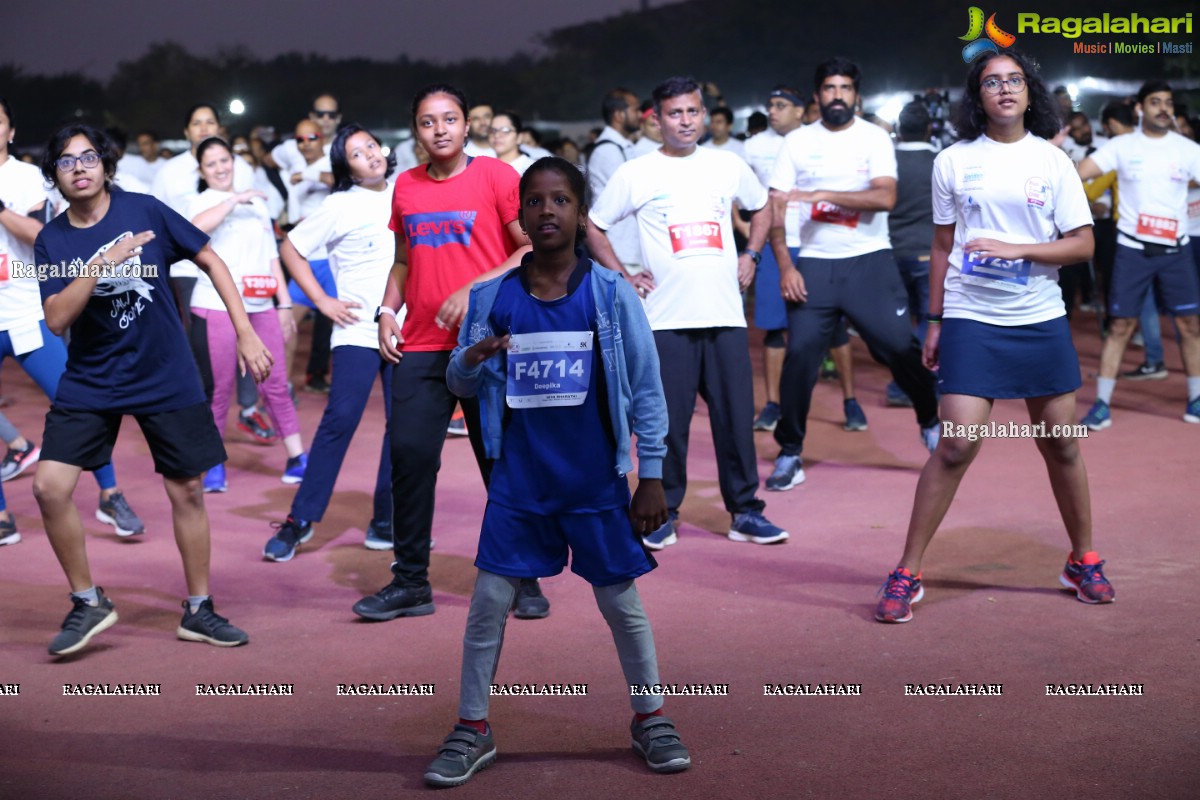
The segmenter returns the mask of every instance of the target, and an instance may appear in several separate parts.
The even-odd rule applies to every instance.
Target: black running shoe
[[[538,619],[547,617],[550,612],[550,602],[543,594],[537,579],[521,579],[514,598],[513,609],[514,616],[519,619]]]
[[[178,638],[189,641],[203,642],[221,647],[235,647],[249,642],[248,634],[230,623],[228,619],[215,613],[211,596],[201,604],[193,614],[187,601],[183,601],[184,613],[177,631]]]
[[[112,626],[118,618],[114,605],[104,594],[102,589],[97,588],[99,602],[96,606],[92,606],[82,599],[72,596],[73,608],[64,619],[61,632],[55,637],[49,647],[50,654],[57,656],[72,654],[86,646],[92,637]]]
[[[363,598],[353,606],[354,613],[366,619],[378,621],[390,620],[399,617],[432,615],[435,610],[429,583],[419,586],[402,586],[391,582],[373,595]]]

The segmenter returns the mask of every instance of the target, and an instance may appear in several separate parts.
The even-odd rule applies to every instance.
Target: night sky
[[[7,0],[0,29],[0,64],[17,64],[26,74],[56,74],[80,70],[101,81],[108,79],[120,61],[139,58],[151,42],[175,40],[197,55],[212,55],[223,47],[245,45],[256,58],[269,58],[288,51],[312,52],[334,58],[360,57],[387,60],[403,55],[445,63],[472,57],[506,57],[518,51],[537,52],[537,35],[555,28],[607,17],[640,7],[640,0],[504,0],[431,3],[408,0],[337,0],[331,3],[308,0],[207,0],[200,2],[125,0],[56,0]],[[652,0],[651,7],[665,5],[664,0]]]

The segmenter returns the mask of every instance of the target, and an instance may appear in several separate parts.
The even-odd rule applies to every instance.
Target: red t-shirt
[[[408,271],[404,295],[408,312],[402,329],[404,351],[449,351],[456,346],[458,331],[439,328],[435,322],[438,309],[451,294],[481,274],[498,266],[517,248],[506,227],[519,216],[519,176],[512,167],[492,157],[474,157],[461,174],[439,182],[429,177],[424,165],[403,172],[395,182],[390,230],[402,232],[407,245]]]

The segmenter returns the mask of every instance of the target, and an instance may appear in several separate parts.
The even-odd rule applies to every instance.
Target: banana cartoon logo
[[[984,12],[978,7],[973,6],[968,9],[969,27],[967,33],[958,39],[969,42],[963,49],[962,54],[965,63],[970,63],[986,52],[998,53],[1000,49],[1007,49],[1015,43],[1017,37],[1002,30],[996,23],[994,13],[984,21]],[[981,38],[985,33],[987,38]]]

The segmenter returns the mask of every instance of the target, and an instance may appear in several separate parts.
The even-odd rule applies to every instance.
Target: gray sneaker
[[[102,496],[96,514],[96,519],[103,523],[113,525],[118,536],[125,537],[144,533],[145,527],[142,521],[131,508],[121,491],[113,493],[106,501]]]
[[[211,596],[201,604],[195,613],[191,612],[188,602],[183,600],[184,613],[177,631],[177,637],[184,640],[206,643],[221,647],[234,647],[247,643],[249,639],[248,634],[230,623],[227,619],[215,613]]]
[[[102,589],[97,588],[99,599],[98,606],[92,606],[82,599],[72,597],[73,608],[64,619],[61,632],[54,638],[49,647],[49,654],[57,656],[69,655],[85,647],[93,636],[112,626],[119,619],[112,601],[105,596]]]
[[[394,545],[393,538],[393,530],[390,522],[385,523],[379,520],[371,519],[365,537],[364,545],[367,549],[377,551],[392,550]]]
[[[473,728],[456,723],[453,730],[444,740],[438,752],[438,756],[427,767],[424,777],[427,784],[437,787],[448,787],[461,785],[469,780],[476,772],[485,768],[494,762],[497,754],[490,725],[486,734],[481,734]]]
[[[635,716],[631,723],[632,749],[643,757],[650,769],[658,773],[670,773],[683,771],[690,767],[691,761],[687,748],[683,745],[673,722],[669,717],[659,715],[650,717],[640,723]]]

